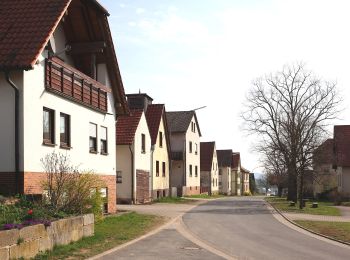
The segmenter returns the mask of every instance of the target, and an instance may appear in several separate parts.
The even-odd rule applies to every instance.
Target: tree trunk
[[[282,188],[282,186],[278,186],[278,197],[282,197],[283,186]]]
[[[297,185],[296,174],[294,170],[288,173],[288,191],[287,200],[290,201],[294,201],[296,204],[297,200]]]
[[[304,180],[303,175],[303,171],[300,176],[300,181],[299,196],[299,209],[303,209],[304,206],[303,201],[304,198],[303,197],[304,193],[303,195],[303,187],[304,189],[303,184]]]

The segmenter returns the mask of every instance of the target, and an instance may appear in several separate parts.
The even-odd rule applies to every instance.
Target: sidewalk
[[[188,211],[192,208],[206,201],[199,201],[195,203],[186,204],[164,203],[156,203],[148,205],[131,205],[119,204],[117,205],[117,209],[123,211],[134,211],[138,213],[145,214],[156,215],[166,217],[170,219],[173,219]]]

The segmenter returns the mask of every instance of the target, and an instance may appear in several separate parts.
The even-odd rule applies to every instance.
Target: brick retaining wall
[[[48,250],[52,250],[55,245],[65,245],[83,238],[84,237],[92,236],[94,233],[94,214],[88,214],[86,215],[58,220],[51,223],[51,226],[46,227],[42,224],[25,227],[19,230],[17,229],[0,231],[0,259],[5,260],[22,258],[27,259],[32,258],[40,252],[44,252]]]

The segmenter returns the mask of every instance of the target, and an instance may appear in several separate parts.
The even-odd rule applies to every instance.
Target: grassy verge
[[[179,197],[164,197],[154,200],[155,203],[165,203],[182,204],[194,203],[197,201]]]
[[[264,199],[268,201],[278,209],[284,212],[298,213],[302,213],[316,215],[341,216],[340,210],[333,206],[333,204],[329,202],[318,202],[318,208],[312,208],[312,202],[306,202],[306,207],[301,210],[299,209],[299,205],[294,206],[290,206],[288,201],[284,198],[271,197],[267,197]]]
[[[313,221],[297,220],[295,222],[302,226],[307,228],[318,233],[331,237],[347,242],[350,242],[350,222],[335,222],[317,221]]]
[[[225,195],[217,194],[219,195],[211,195],[211,196],[207,194],[200,194],[196,195],[186,196],[186,198],[198,198],[209,199],[213,199],[218,198],[225,197]]]
[[[144,234],[163,223],[164,223],[164,219],[160,217],[151,215],[143,215],[135,213],[131,213],[118,216],[114,216],[108,217],[95,224],[95,235],[92,237],[85,238],[77,242],[68,245],[55,247],[53,251],[40,255],[35,258],[36,260],[47,259],[84,259],[91,256],[96,255],[112,248],[136,238]]]

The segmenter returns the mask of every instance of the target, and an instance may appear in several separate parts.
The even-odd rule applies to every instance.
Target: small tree
[[[79,172],[78,167],[72,165],[68,156],[60,153],[53,152],[46,155],[41,161],[46,173],[46,179],[42,184],[43,189],[47,192],[47,197],[48,203],[56,212],[61,211],[72,214],[93,213],[98,216],[102,214],[103,209],[102,208],[103,203],[99,189],[106,186],[99,176],[90,171]]]

